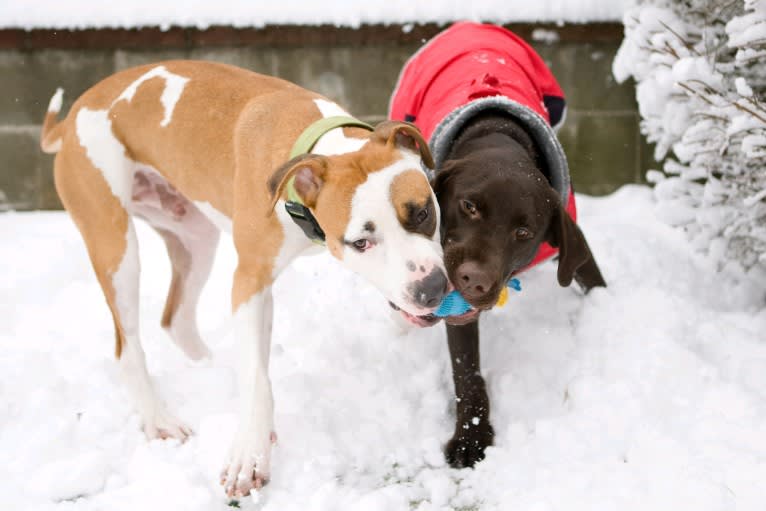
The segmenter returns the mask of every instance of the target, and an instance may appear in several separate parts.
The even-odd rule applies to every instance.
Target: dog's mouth
[[[472,310],[487,310],[493,308],[498,300],[503,287],[504,287],[503,283],[500,280],[493,283],[489,289],[485,292],[480,294],[472,294],[461,290],[459,286],[455,286],[455,289],[461,292],[461,294],[465,300],[472,308]]]
[[[407,321],[412,324],[419,327],[429,327],[434,325],[439,322],[440,318],[431,313],[424,315],[419,315],[421,316],[411,314],[405,311],[389,300],[390,307],[396,311],[400,312]]]
[[[484,294],[479,297],[472,297],[467,295],[463,295],[466,301],[470,304],[473,309],[478,310],[486,310],[490,309],[497,303],[499,296],[500,292],[493,289],[492,290]]]
[[[448,316],[443,318],[447,324],[461,326],[469,323],[475,321],[481,312],[487,309],[473,308],[465,313],[461,315],[452,316]]]

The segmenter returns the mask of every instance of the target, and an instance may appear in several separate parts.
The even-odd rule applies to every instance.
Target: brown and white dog
[[[272,282],[295,256],[314,245],[284,210],[285,184],[294,176],[294,189],[322,227],[330,254],[379,288],[410,320],[431,313],[448,290],[439,237],[439,209],[420,162],[433,165],[427,145],[413,125],[385,121],[372,132],[358,128],[335,128],[320,136],[311,154],[285,162],[295,141],[308,126],[324,117],[347,115],[337,104],[288,82],[227,65],[192,61],[173,61],[129,69],[110,76],[81,95],[62,122],[56,120],[62,99],[61,89],[53,96],[43,127],[41,145],[45,152],[55,152],[55,183],[62,202],[79,228],[114,320],[118,364],[147,436],[186,438],[192,431],[165,408],[148,375],[139,334],[138,308],[139,260],[133,216],[146,220],[165,240],[173,271],[162,323],[180,349],[194,360],[210,355],[199,335],[194,309],[211,268],[220,230],[231,231],[238,256],[232,294],[235,333],[240,351],[240,421],[221,480],[228,495],[244,495],[268,481],[273,430],[273,403],[268,368],[272,323]]]

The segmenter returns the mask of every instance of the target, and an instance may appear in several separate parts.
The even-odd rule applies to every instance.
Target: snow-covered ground
[[[606,198],[579,197],[582,224],[610,286],[585,296],[557,286],[552,262],[523,275],[524,292],[512,296],[509,305],[482,317],[482,356],[492,402],[496,444],[475,470],[452,470],[445,465],[440,448],[452,433],[451,378],[443,327],[403,332],[391,318],[383,297],[325,256],[298,259],[276,285],[276,321],[272,365],[279,442],[274,453],[272,481],[254,503],[243,500],[242,507],[269,510],[387,511],[408,510],[715,510],[762,511],[766,502],[766,314],[760,293],[717,274],[688,247],[682,233],[655,220],[651,190],[631,185]],[[163,244],[150,230],[141,228],[143,337],[150,368],[168,402],[197,432],[189,442],[145,441],[116,376],[111,320],[76,230],[65,213],[5,213],[0,220],[0,510],[226,510],[217,478],[235,423],[234,349],[227,309],[233,252],[226,237],[200,309],[203,333],[215,355],[211,364],[192,367],[158,326],[169,274]]]
[[[243,0],[194,1],[180,2],[175,1],[135,0],[110,3],[108,10],[103,7],[103,2],[95,0],[69,0],[65,1],[37,0],[32,3],[15,0],[0,0],[0,27],[45,28],[133,27],[144,26],[191,26],[203,28],[213,25],[230,25],[241,27],[277,24],[358,26],[362,24],[420,23],[435,22],[444,23],[465,19],[504,23],[520,21],[575,22],[598,21],[619,21],[632,0],[540,0],[533,2],[525,0],[440,0],[436,1],[388,0],[384,2],[366,2],[342,0],[288,0],[284,2]]]

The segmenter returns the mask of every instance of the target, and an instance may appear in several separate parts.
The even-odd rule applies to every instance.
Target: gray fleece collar
[[[565,209],[568,203],[570,184],[570,179],[567,161],[565,154],[552,127],[538,114],[522,104],[503,96],[493,96],[477,99],[459,107],[451,112],[438,124],[433,133],[429,144],[434,158],[436,171],[442,166],[457,135],[461,129],[470,119],[487,110],[500,110],[506,112],[515,118],[525,127],[540,149],[546,161],[550,175],[551,185],[560,194],[562,201],[562,205]]]

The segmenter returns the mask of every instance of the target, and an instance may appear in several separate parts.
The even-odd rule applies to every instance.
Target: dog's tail
[[[56,153],[60,149],[63,135],[63,123],[59,122],[57,118],[58,114],[61,109],[63,97],[63,88],[58,88],[50,101],[47,113],[44,119],[41,134],[41,138],[40,143],[42,151],[46,153]]]

